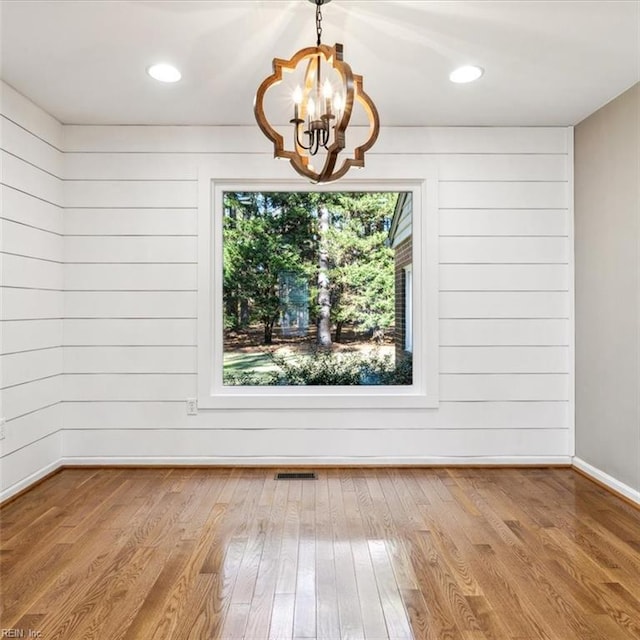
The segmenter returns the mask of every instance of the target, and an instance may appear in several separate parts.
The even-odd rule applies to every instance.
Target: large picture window
[[[405,337],[412,335],[412,314],[404,301],[412,299],[409,281],[396,288],[396,264],[404,265],[411,242],[411,200],[407,192],[264,192],[230,191],[223,193],[223,385],[228,386],[341,386],[412,385],[413,367]],[[403,240],[397,248],[392,231],[402,228]],[[397,306],[405,311],[397,316]]]
[[[437,232],[436,181],[428,192],[427,181],[341,181],[339,185],[314,186],[282,181],[270,183],[220,180],[205,175],[200,178],[199,214],[198,327],[198,408],[367,408],[437,406],[438,383],[437,312]]]

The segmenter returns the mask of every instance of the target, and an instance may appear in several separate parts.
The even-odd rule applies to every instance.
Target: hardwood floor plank
[[[640,640],[640,512],[570,469],[369,468],[320,470],[316,481],[275,481],[273,469],[246,468],[208,469],[64,469],[0,509],[0,629],[35,630],[50,640]]]

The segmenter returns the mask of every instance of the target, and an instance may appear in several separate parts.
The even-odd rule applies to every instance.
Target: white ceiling
[[[343,42],[346,60],[364,79],[364,87],[377,104],[383,125],[573,125],[640,80],[640,0],[518,0],[514,1],[334,0],[323,8],[324,43]],[[254,124],[253,97],[259,82],[271,72],[272,57],[289,58],[297,49],[315,44],[314,6],[305,0],[161,0],[1,0],[2,79],[66,124]],[[182,82],[165,86],[146,76],[145,69],[156,61],[171,61],[183,71]],[[454,67],[467,63],[478,64],[486,69],[483,79],[469,85],[452,85],[447,76]]]

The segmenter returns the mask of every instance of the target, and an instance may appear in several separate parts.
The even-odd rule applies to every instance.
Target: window
[[[272,184],[214,179],[215,173],[201,172],[199,205],[198,336],[198,408],[283,408],[414,407],[437,406],[437,212],[434,181],[430,192],[425,181],[342,181],[337,185],[312,186],[279,181]],[[358,197],[389,199],[393,205],[373,226],[384,239],[383,247],[378,243],[372,251],[386,252],[386,278],[393,278],[395,292],[385,300],[368,292],[369,308],[359,300],[345,308],[339,307],[337,284],[346,271],[354,279],[355,291],[364,291],[356,279],[371,277],[372,260],[337,273],[335,256],[324,259],[318,249],[328,213],[330,233],[339,235],[346,225],[343,206],[327,212],[307,204],[321,199],[333,202]],[[295,352],[307,348],[314,362],[324,357],[320,336],[322,320],[328,320],[329,338],[338,350],[355,357],[340,356],[332,363],[373,357],[387,366],[382,371],[361,366],[356,379],[339,377],[319,382],[296,378]],[[399,201],[408,215],[412,277],[402,282],[405,312],[404,337],[398,333],[397,249],[393,245],[394,221],[399,215]],[[288,243],[261,218],[294,216],[295,224],[279,219],[280,229],[294,228]],[[394,379],[400,358],[404,359],[405,379]],[[328,280],[329,308],[321,295],[324,275]],[[262,258],[277,258],[275,265],[256,259],[259,252],[270,254]],[[260,286],[267,284],[264,299],[258,300]],[[372,239],[365,234],[358,239],[366,245]],[[333,238],[338,246],[348,238]],[[412,349],[407,349],[407,327]]]
[[[399,300],[412,299],[411,282],[396,286],[395,270],[400,254],[394,247],[390,233],[399,215],[411,256],[411,206],[397,206],[410,200],[406,192],[223,192],[223,246],[222,301],[224,318],[223,335],[223,386],[353,386],[412,385],[413,367],[405,346],[405,335],[412,335],[411,313],[395,318]]]

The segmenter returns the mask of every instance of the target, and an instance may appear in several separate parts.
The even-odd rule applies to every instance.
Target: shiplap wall
[[[67,462],[427,462],[442,461],[569,462],[572,451],[572,312],[571,131],[564,128],[471,128],[385,129],[367,161],[379,167],[411,157],[416,163],[427,157],[438,164],[440,184],[440,408],[435,410],[267,410],[214,410],[186,416],[185,398],[196,397],[197,182],[199,165],[215,159],[237,170],[237,178],[270,170],[272,153],[256,127],[102,127],[68,126],[64,127],[65,225],[65,280],[63,450]]]
[[[5,420],[5,439],[0,441],[0,499],[7,489],[19,490],[56,466],[61,458],[63,297],[63,237],[61,125],[36,106],[3,84],[2,91],[0,130],[1,163],[0,264],[1,270],[0,373],[0,414]]]

